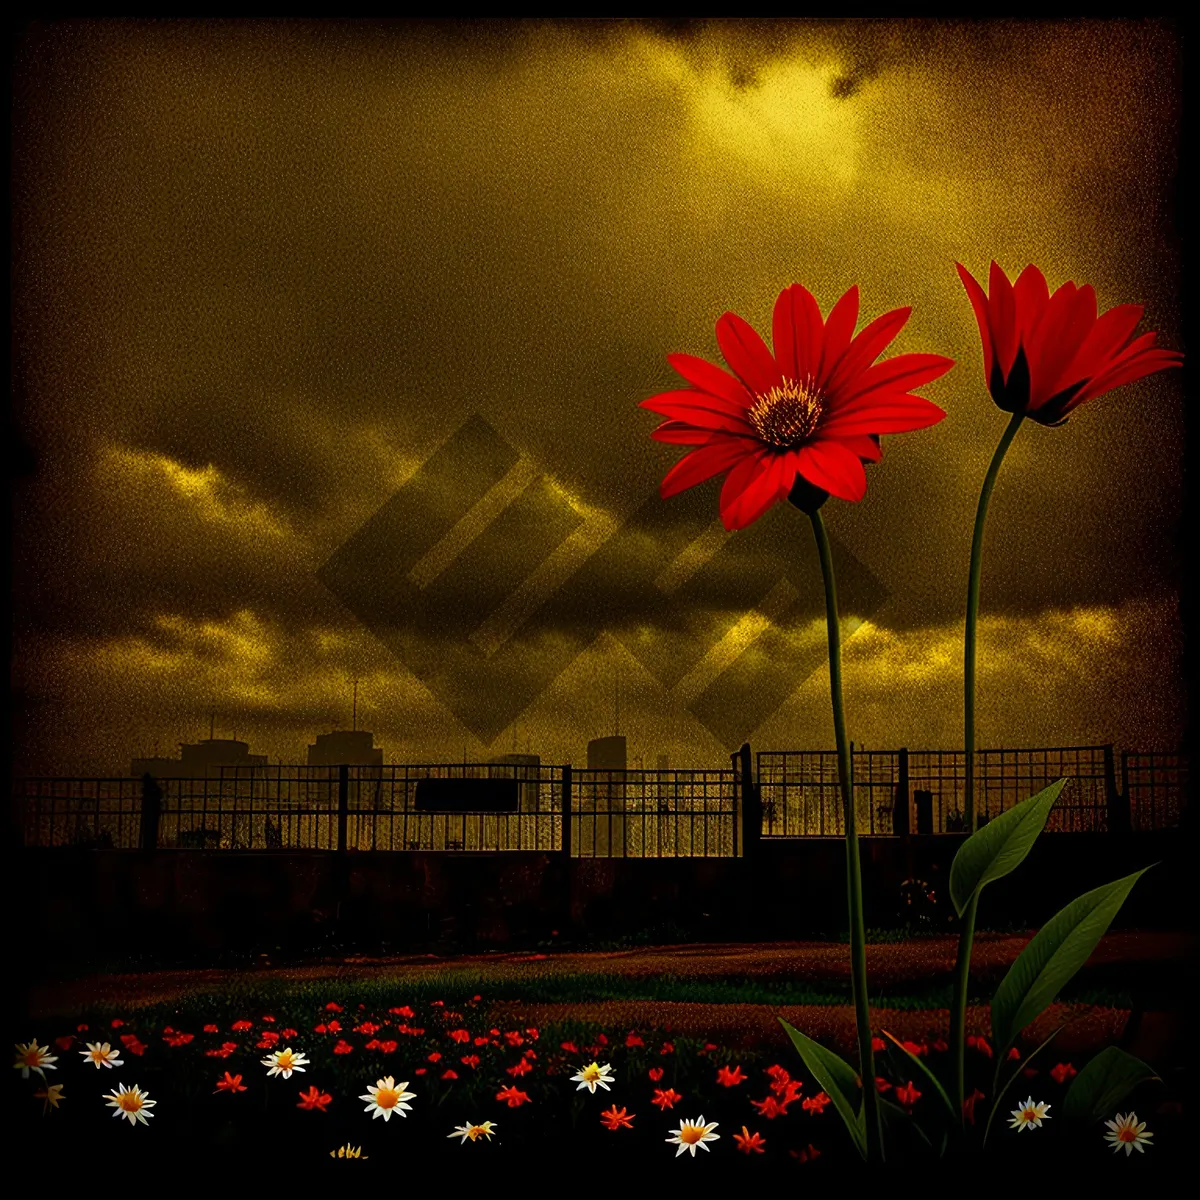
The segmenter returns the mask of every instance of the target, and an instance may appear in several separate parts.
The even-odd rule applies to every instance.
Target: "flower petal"
[[[660,496],[665,499],[707,480],[755,452],[751,443],[723,437],[718,434],[708,443],[685,455],[668,473],[660,485]]]
[[[698,357],[682,353],[667,354],[667,363],[688,382],[700,390],[745,408],[752,404],[754,398],[741,382],[716,365]]]
[[[911,307],[903,307],[881,315],[865,327],[853,340],[834,366],[826,382],[826,390],[831,394],[837,392],[860,372],[870,367],[896,336],[906,322],[911,312]]]
[[[1028,346],[1030,337],[1042,319],[1050,298],[1048,285],[1042,272],[1034,264],[1029,264],[1021,273],[1013,287],[1018,332],[1020,340]]]
[[[820,308],[812,294],[800,284],[793,284],[783,290],[778,297],[773,314],[773,341],[776,361],[783,376],[802,383],[811,376],[815,378],[819,372],[824,328]]]
[[[1126,348],[1143,314],[1143,307],[1135,304],[1114,306],[1098,318],[1074,357],[1057,379],[1048,381],[1051,396],[1072,384],[1098,374]]]
[[[984,358],[984,378],[989,381],[992,373],[993,351],[990,331],[989,308],[987,296],[980,285],[962,264],[956,264],[957,270],[974,310],[981,339]]]
[[[698,389],[678,389],[657,394],[639,402],[639,407],[667,416],[685,419],[682,410],[688,409],[718,413],[736,418],[744,423],[747,411],[746,406]]]
[[[834,440],[815,442],[800,448],[797,455],[799,473],[811,483],[841,499],[856,502],[862,499],[866,491],[866,476],[861,460],[856,454]]]
[[[852,435],[901,433],[929,427],[945,417],[945,411],[919,396],[903,394],[888,394],[884,396],[873,394],[858,399],[820,423],[817,432],[817,441],[829,438],[840,440]]]
[[[720,503],[721,518],[726,530],[732,531],[744,528],[760,517],[773,504],[781,498],[781,481],[787,471],[789,455],[761,450],[747,457],[730,471],[721,492]],[[789,474],[789,486],[794,473],[794,467]]]
[[[1089,285],[1075,290],[1072,285],[1065,285],[1053,297],[1037,335],[1036,348],[1028,349],[1031,375],[1030,409],[1036,409],[1058,390],[1056,385],[1064,370],[1076,356],[1096,322],[1096,301],[1094,289]],[[1056,308],[1057,297],[1067,291],[1066,300]]]
[[[829,397],[829,411],[831,416],[836,413],[842,404],[877,391],[907,392],[943,375],[955,365],[954,360],[939,355],[913,353],[899,355],[868,368]]]
[[[752,393],[756,395],[765,393],[782,382],[782,374],[770,351],[756,331],[744,319],[733,313],[727,312],[716,322],[716,336],[722,353],[730,367],[741,379]]]
[[[995,357],[1006,380],[1013,363],[1019,343],[1016,322],[1016,309],[1012,286],[1005,273],[994,260],[991,264],[989,283],[989,300],[988,307],[991,338]]]
[[[859,289],[855,284],[840,298],[831,311],[825,325],[821,363],[817,377],[819,385],[823,385],[836,364],[850,344],[858,318],[859,302]]]

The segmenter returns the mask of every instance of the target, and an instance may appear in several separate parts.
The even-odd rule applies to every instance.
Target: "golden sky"
[[[861,286],[864,320],[901,304],[915,309],[893,350],[945,353],[960,365],[925,391],[948,415],[932,430],[887,439],[864,502],[824,508],[843,566],[849,736],[873,748],[961,745],[961,634],[971,522],[983,471],[1007,420],[986,395],[974,318],[953,267],[1040,265],[1051,282],[1093,283],[1102,308],[1136,301],[1164,344],[1183,350],[1174,191],[1179,161],[1180,34],[1167,22],[852,22],[665,24],[62,23],[29,25],[17,41],[13,149],[15,427],[26,466],[15,491],[14,738],[22,770],[123,770],[129,758],[206,734],[209,716],[275,760],[299,761],[314,734],[349,721],[350,676],[360,676],[360,714],[393,761],[486,756],[527,742],[547,759],[581,761],[587,738],[611,731],[615,679],[631,755],[713,766],[745,735],[760,749],[832,746],[816,560],[806,519],[781,508],[744,539],[714,532],[717,484],[664,503],[655,492],[677,451],[653,443],[640,399],[672,386],[669,350],[718,358],[712,324],[728,308],[768,333],[774,296],[791,281],[806,284],[826,311],[852,283]],[[1185,723],[1178,602],[1183,426],[1181,372],[1152,376],[1084,407],[1063,429],[1023,428],[1004,467],[990,515],[981,628],[979,744],[1174,747]],[[362,621],[328,567],[400,490],[407,498],[366,554],[385,622]],[[502,480],[454,543],[423,544],[422,528],[453,524],[486,490],[464,475],[428,484],[467,429],[479,430]],[[700,565],[687,582],[644,589],[689,544]]]

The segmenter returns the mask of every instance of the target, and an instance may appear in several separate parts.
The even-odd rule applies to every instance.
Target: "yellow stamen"
[[[802,443],[815,432],[823,410],[824,398],[810,378],[803,383],[787,379],[767,392],[756,396],[755,401],[747,413],[747,419],[763,441],[769,445],[783,449],[791,448]]]

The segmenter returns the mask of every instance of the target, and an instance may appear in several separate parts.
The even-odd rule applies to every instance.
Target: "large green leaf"
[[[994,995],[991,1006],[991,1017],[997,1057],[1001,1059],[1021,1031],[1052,1003],[1058,993],[1088,959],[1136,882],[1148,867],[1140,871],[1084,894],[1059,911],[1029,942],[1013,964]]]
[[[780,1017],[781,1023],[800,1055],[806,1067],[829,1096],[843,1120],[860,1155],[865,1159],[867,1153],[864,1116],[861,1105],[856,1112],[855,1102],[859,1088],[858,1075],[842,1058],[800,1032]]]
[[[1159,1079],[1151,1067],[1117,1047],[1111,1045],[1095,1057],[1075,1078],[1064,1101],[1063,1111],[1066,1118],[1090,1124],[1106,1117],[1111,1119],[1124,1098],[1144,1081]]]
[[[931,1086],[939,1097],[952,1122],[957,1123],[959,1118],[943,1086],[927,1065],[917,1056],[908,1051],[896,1037],[884,1029],[881,1035],[890,1040],[896,1048],[910,1060],[926,1083]]]
[[[1061,779],[1002,814],[971,835],[958,851],[952,864],[949,883],[951,898],[958,914],[962,915],[971,899],[986,884],[1011,872],[1024,860],[1046,822],[1051,808],[1068,780]]]

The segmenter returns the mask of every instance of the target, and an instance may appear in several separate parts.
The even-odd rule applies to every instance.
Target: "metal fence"
[[[573,772],[571,850],[580,857],[640,858],[737,856],[739,852],[737,797],[733,770],[581,770]]]
[[[13,788],[13,813],[19,839],[25,846],[130,849],[422,851],[468,852],[541,851],[593,858],[729,857],[742,855],[759,838],[752,815],[761,804],[761,838],[841,837],[844,831],[835,751],[763,751],[758,753],[755,789],[748,746],[735,757],[738,770],[579,770],[557,765],[511,763],[228,769],[208,779],[160,779],[144,794],[140,779],[17,779]],[[1166,829],[1180,825],[1188,803],[1188,760],[1181,753],[1121,753],[1119,781],[1112,746],[979,751],[977,767],[977,811],[989,820],[1061,777],[1069,780],[1046,825],[1050,831],[1085,832]],[[853,762],[855,813],[860,835],[960,832],[965,769],[962,751],[854,751]],[[422,780],[512,780],[509,811],[444,811],[422,800]]]

